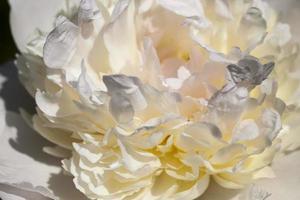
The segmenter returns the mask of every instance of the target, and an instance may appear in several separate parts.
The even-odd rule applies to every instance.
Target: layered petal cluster
[[[297,126],[294,115],[297,115],[297,96],[299,92],[299,78],[295,75],[298,69],[294,65],[298,55],[298,46],[292,42],[288,24],[277,23],[277,14],[264,1],[256,0],[247,1],[205,0],[147,0],[143,1],[127,0],[111,1],[97,0],[82,0],[77,9],[64,11],[56,20],[54,29],[49,33],[38,32],[34,40],[27,45],[27,49],[17,60],[21,80],[36,102],[37,113],[32,120],[34,129],[47,139],[56,144],[57,148],[45,148],[46,153],[63,158],[63,168],[73,176],[75,187],[90,199],[118,199],[122,200],[137,199],[157,200],[194,199],[202,195],[207,188],[211,177],[223,187],[234,189],[243,188],[258,178],[274,176],[270,164],[283,143],[284,151],[298,148],[296,130],[290,130]]]

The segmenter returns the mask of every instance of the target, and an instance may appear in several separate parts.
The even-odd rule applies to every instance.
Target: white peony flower
[[[17,60],[20,78],[26,88],[35,99],[37,112],[32,119],[32,127],[45,138],[58,146],[43,148],[46,153],[63,159],[63,168],[72,176],[75,187],[89,199],[118,199],[122,200],[137,199],[157,200],[194,199],[203,195],[212,179],[219,185],[228,189],[243,189],[262,178],[274,178],[274,173],[271,164],[277,154],[297,149],[300,145],[300,140],[297,134],[299,82],[297,65],[298,45],[293,41],[288,24],[278,23],[278,15],[266,2],[259,0],[244,1],[202,0],[146,0],[142,1],[128,0],[111,1],[97,0],[83,0],[76,4],[52,4],[62,9],[55,21],[55,27],[49,32],[49,24],[45,24],[47,31],[40,30],[28,44],[18,43],[22,53]],[[270,193],[253,194],[254,188],[244,193],[246,199],[266,199]],[[25,38],[16,36],[21,25],[16,24],[13,28],[17,42]],[[12,21],[17,17],[13,6]]]

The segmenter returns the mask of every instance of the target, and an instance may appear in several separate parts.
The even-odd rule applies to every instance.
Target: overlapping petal
[[[70,173],[77,189],[91,199],[171,199],[193,199],[204,194],[211,178],[224,188],[239,189],[246,187],[257,179],[274,177],[270,166],[282,143],[285,151],[294,150],[299,145],[294,128],[297,114],[299,85],[295,63],[298,56],[298,46],[293,43],[288,25],[277,22],[277,13],[265,2],[258,0],[244,2],[232,1],[165,0],[140,2],[132,0],[106,1],[82,0],[72,16],[62,15],[57,18],[54,29],[46,34],[40,33],[34,41],[29,44],[29,53],[18,57],[18,63],[21,80],[35,99],[37,106],[37,113],[33,118],[33,127],[44,137],[59,146],[46,150],[49,154],[65,157],[63,168]],[[73,155],[68,156],[68,149]]]

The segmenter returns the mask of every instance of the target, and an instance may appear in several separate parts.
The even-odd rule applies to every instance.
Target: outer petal
[[[143,198],[139,198],[137,197],[136,199],[162,200],[181,200],[186,199],[191,200],[197,197],[202,195],[207,188],[207,187],[209,183],[209,177],[206,175],[202,175],[202,176],[199,180],[195,182],[191,181],[179,181],[171,177],[164,173],[162,173],[157,177],[153,186],[151,190],[146,190],[142,195]]]
[[[42,196],[41,194],[34,192],[22,190],[15,187],[10,186],[8,185],[0,184],[0,198],[4,200],[24,200],[29,199],[46,200],[50,200],[50,198]]]
[[[298,41],[300,41],[300,36],[299,38],[300,33],[300,29],[298,25],[299,24],[299,20],[298,22],[300,15],[299,11],[300,5],[300,1],[296,0],[288,0],[284,1],[278,0],[267,0],[267,2],[280,12],[281,12],[281,16],[282,20],[290,24],[291,30],[293,34]]]
[[[8,200],[26,200],[24,198],[14,195],[3,192],[0,192],[0,198],[2,198]]]
[[[275,161],[272,167],[275,173],[276,177],[275,179],[269,179],[263,180],[258,182],[258,186],[259,186],[272,194],[270,200],[279,200],[283,199],[296,200],[300,199],[300,190],[299,192],[300,178],[299,170],[300,168],[300,151],[292,153],[279,158]]]
[[[272,167],[275,172],[276,178],[272,179],[267,179],[261,180],[255,183],[255,187],[260,190],[254,189],[260,193],[269,193],[272,195],[266,200],[281,200],[283,199],[296,200],[300,199],[300,194],[299,190],[300,178],[299,172],[300,164],[300,151],[298,151],[280,158],[276,159]],[[254,191],[251,192],[253,186],[251,186],[244,191],[236,190],[232,190],[224,189],[213,182],[209,188],[204,195],[198,198],[197,200],[251,200],[256,199],[248,195],[259,195]],[[247,195],[247,198],[244,196]]]
[[[30,35],[34,33],[34,30],[38,29],[49,32],[53,27],[56,15],[61,11],[68,9],[66,8],[72,5],[68,5],[67,1],[63,0],[50,0],[52,1],[44,0],[38,0],[40,1],[32,0],[9,0],[11,8],[10,19],[11,27],[14,39],[20,51],[25,51],[25,45],[30,41]],[[79,0],[75,0],[71,2],[74,3],[79,2]]]

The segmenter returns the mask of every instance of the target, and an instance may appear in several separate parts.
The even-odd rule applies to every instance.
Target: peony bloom
[[[274,177],[271,164],[275,156],[282,152],[294,150],[299,147],[300,141],[297,135],[299,83],[298,70],[295,64],[298,57],[298,45],[294,43],[288,25],[278,22],[278,15],[266,2],[259,0],[246,1],[198,0],[147,0],[143,1],[127,0],[112,1],[96,0],[82,0],[77,6],[65,8],[56,19],[54,30],[46,33],[39,31],[17,60],[20,78],[26,88],[36,101],[36,113],[32,118],[32,126],[38,133],[58,146],[43,148],[46,153],[63,159],[62,166],[73,179],[74,184],[88,199],[133,200],[137,199],[158,200],[170,200],[195,199],[204,193],[212,179],[220,186],[230,189],[239,189],[244,188],[261,178],[269,178]]]

